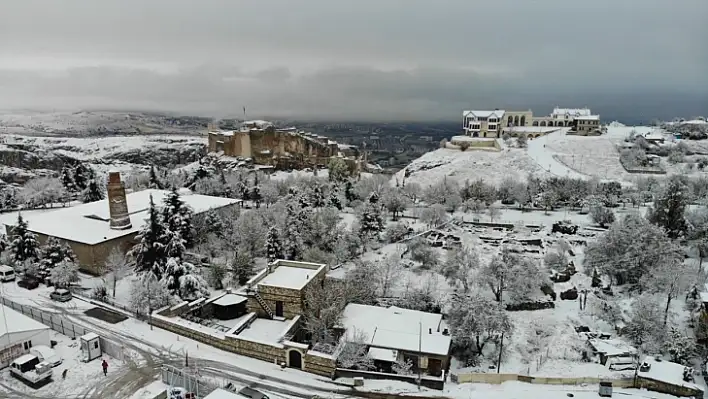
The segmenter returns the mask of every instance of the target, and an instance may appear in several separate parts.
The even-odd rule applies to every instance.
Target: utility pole
[[[421,368],[422,348],[422,322],[419,322],[419,353],[417,361],[418,362],[417,366],[418,372],[418,388],[420,391],[421,387],[421,378],[422,380],[421,372]]]
[[[497,369],[497,374],[501,373],[500,372],[501,358],[502,358],[503,348],[504,332],[502,332],[501,337],[500,343],[498,360]]]

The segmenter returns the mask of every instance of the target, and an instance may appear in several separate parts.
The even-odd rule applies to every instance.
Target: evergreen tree
[[[330,190],[329,201],[329,205],[341,211],[343,208],[342,204],[340,200],[338,190],[336,186],[333,186]]]
[[[68,245],[62,243],[57,239],[51,236],[42,247],[40,252],[41,254],[40,268],[47,270],[52,269],[64,261],[71,263],[76,263],[76,256]]]
[[[222,185],[226,186],[227,185],[227,181],[225,175],[224,170],[225,169],[221,168],[219,170],[219,181]]]
[[[232,273],[236,281],[240,286],[245,285],[248,280],[254,275],[254,263],[253,258],[249,252],[245,250],[239,250],[238,254],[237,254],[232,263],[231,267]]]
[[[209,234],[213,234],[217,237],[222,238],[224,234],[224,224],[222,219],[217,212],[211,209],[205,214],[204,224],[206,227],[205,233]]]
[[[94,202],[102,200],[105,198],[105,194],[99,182],[95,178],[88,183],[87,188],[83,192],[83,202],[86,203]]]
[[[298,215],[291,203],[287,205],[286,230],[283,239],[283,256],[288,260],[297,260],[301,253],[301,244],[302,240],[300,227],[301,223],[298,218]]]
[[[384,223],[380,207],[377,203],[379,198],[373,193],[368,202],[364,205],[360,215],[359,224],[360,222],[360,236],[363,238],[372,238],[377,236],[384,228]]]
[[[148,187],[152,189],[163,189],[164,187],[163,183],[160,180],[157,175],[157,174],[156,170],[154,166],[151,166],[149,173],[149,182]]]
[[[275,226],[270,228],[270,229],[266,238],[266,255],[268,263],[270,263],[278,259],[282,258],[282,247],[279,236],[277,230]]]
[[[9,245],[9,243],[5,234],[0,234],[0,255],[5,251],[6,251]]]
[[[10,250],[13,256],[13,260],[18,264],[27,260],[34,262],[39,259],[39,244],[35,234],[28,230],[28,223],[23,219],[21,215],[18,215],[18,221],[16,226],[12,230],[12,234],[13,238],[10,246]]]
[[[313,208],[317,208],[324,207],[325,205],[325,200],[323,192],[321,186],[318,184],[316,184],[313,189],[310,196],[310,201],[311,205]]]
[[[258,207],[259,209],[262,198],[260,191],[258,176],[257,173],[254,178],[253,186],[252,187],[249,194],[250,199],[255,202],[256,206],[257,209]]]
[[[192,247],[194,243],[193,223],[192,222],[193,212],[191,208],[183,202],[179,193],[174,187],[163,200],[162,219],[167,230],[179,233],[186,247]]]
[[[74,169],[73,174],[73,180],[75,187],[76,191],[82,191],[87,188],[90,176],[90,172],[88,168],[82,164],[78,164]]]
[[[61,171],[61,180],[62,184],[67,191],[70,192],[74,192],[76,191],[76,187],[70,168],[66,166],[64,166]]]
[[[161,283],[164,284],[171,294],[180,296],[184,300],[194,300],[203,297],[208,296],[208,292],[207,285],[204,279],[198,274],[195,266],[189,262],[185,262],[179,258],[169,257],[166,262],[163,278]]]
[[[358,199],[358,197],[355,192],[353,186],[353,184],[348,180],[345,184],[345,198],[347,202],[347,203],[351,203],[353,201]]]
[[[684,215],[686,209],[690,202],[690,193],[686,178],[683,176],[677,175],[671,177],[666,183],[661,193],[655,198],[653,207],[648,211],[648,219],[653,223],[663,228],[671,239],[675,239],[683,235],[686,230],[686,223]]]
[[[162,272],[166,259],[165,250],[165,246],[161,240],[164,238],[166,227],[162,224],[162,220],[151,196],[148,212],[148,217],[144,226],[136,237],[137,243],[130,251],[129,254],[134,260],[136,273],[151,272],[158,280],[162,278]]]

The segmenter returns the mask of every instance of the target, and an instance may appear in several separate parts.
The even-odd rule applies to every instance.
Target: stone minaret
[[[107,195],[109,204],[110,222],[110,228],[118,230],[128,229],[132,227],[126,200],[126,197],[124,183],[121,181],[119,172],[109,172],[109,178],[107,188]]]

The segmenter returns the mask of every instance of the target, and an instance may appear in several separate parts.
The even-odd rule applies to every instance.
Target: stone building
[[[76,255],[81,270],[94,274],[100,274],[108,256],[115,247],[126,253],[135,243],[135,236],[144,225],[151,197],[156,205],[160,206],[169,191],[163,190],[147,190],[126,194],[118,172],[110,172],[107,189],[108,197],[103,200],[31,215],[25,219],[28,223],[28,229],[36,234],[39,242],[43,245],[51,236],[69,245]],[[182,200],[193,209],[196,217],[211,209],[224,209],[238,205],[240,200],[192,194],[188,189],[181,189]],[[12,225],[5,225],[11,234]]]
[[[363,162],[359,150],[353,146],[340,144],[323,136],[298,130],[294,128],[282,129],[277,129],[269,123],[264,121],[253,121],[244,123],[241,129],[228,131],[217,129],[211,124],[208,136],[208,149],[210,153],[217,153],[225,156],[252,159],[254,163],[262,165],[270,165],[278,169],[301,169],[307,167],[313,168],[326,166],[331,158],[340,157],[346,162],[352,172],[357,172],[361,170]]]
[[[532,110],[522,111],[508,111],[504,110],[484,111],[463,111],[463,130],[467,136],[478,137],[499,138],[505,132],[514,135],[524,135],[532,139],[545,135],[556,130],[551,128],[569,128],[570,134],[584,135],[601,134],[599,115],[593,115],[589,108],[563,108],[555,107],[549,116],[534,116]]]

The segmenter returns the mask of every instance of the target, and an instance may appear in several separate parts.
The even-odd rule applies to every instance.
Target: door
[[[302,356],[300,352],[296,350],[290,350],[288,353],[288,361],[289,367],[301,369],[302,367]]]
[[[279,317],[283,317],[283,302],[281,301],[276,301],[275,316]]]
[[[428,360],[428,372],[430,375],[438,377],[442,375],[442,362],[440,359],[430,358]]]

